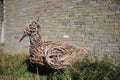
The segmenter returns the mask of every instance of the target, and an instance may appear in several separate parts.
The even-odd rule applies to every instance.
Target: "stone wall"
[[[41,25],[42,32],[41,30],[42,38],[43,40],[50,41],[48,40],[64,43],[68,43],[75,46],[85,47],[89,48],[91,53],[99,54],[106,53],[112,54],[116,54],[116,55],[120,53],[120,5],[120,1],[118,0],[55,0],[55,5],[51,5],[41,17],[39,22]],[[19,38],[22,36],[22,32],[25,27],[33,20],[35,20],[37,16],[39,16],[40,11],[53,0],[5,0],[5,27],[5,44],[9,50],[13,51],[17,51],[21,49],[28,49],[29,42],[27,37],[22,43],[18,43]]]

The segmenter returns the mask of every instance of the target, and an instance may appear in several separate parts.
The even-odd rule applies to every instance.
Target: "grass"
[[[0,80],[2,80],[3,77],[4,79],[5,80],[120,80],[120,65],[118,64],[114,64],[114,60],[110,57],[108,55],[104,55],[103,59],[99,61],[97,57],[92,55],[86,56],[85,57],[82,61],[79,61],[72,65],[62,70],[53,70],[51,73],[50,69],[48,69],[38,68],[43,71],[40,73],[39,71],[39,75],[34,72],[34,69],[36,72],[36,67],[34,65],[28,66],[28,64],[24,61],[26,60],[28,56],[27,54],[23,52],[16,54],[12,55],[7,52],[5,52],[3,48],[0,48]],[[42,74],[44,73],[50,73],[48,74]]]

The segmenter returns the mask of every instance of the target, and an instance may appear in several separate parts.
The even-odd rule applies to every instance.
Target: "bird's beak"
[[[28,35],[24,35],[20,38],[19,42],[20,42]]]

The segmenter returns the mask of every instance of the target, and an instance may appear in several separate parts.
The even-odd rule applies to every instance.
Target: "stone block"
[[[114,23],[116,21],[113,19],[104,19],[105,22],[110,23]]]
[[[103,12],[103,15],[109,15],[110,16],[115,15],[115,12],[110,11],[108,12]]]
[[[100,3],[99,3],[95,1],[90,1],[89,4],[93,6],[100,6]]]

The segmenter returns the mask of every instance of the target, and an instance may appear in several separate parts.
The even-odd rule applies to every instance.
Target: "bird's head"
[[[28,27],[26,27],[23,33],[23,35],[20,39],[19,42],[20,42],[27,36],[33,36],[37,34],[38,32],[39,34],[40,28],[40,24],[39,26],[38,21],[35,21],[35,20],[31,22]]]

